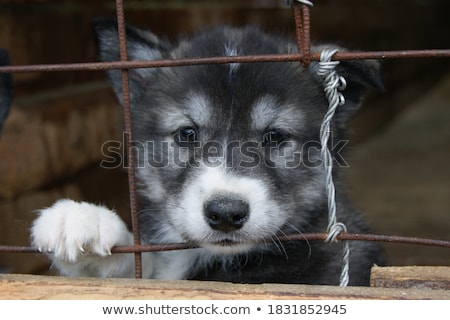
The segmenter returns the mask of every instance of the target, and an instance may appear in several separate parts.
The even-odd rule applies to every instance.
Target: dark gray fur
[[[261,142],[264,132],[256,132],[249,127],[250,107],[262,94],[276,97],[279,106],[294,105],[306,120],[306,125],[289,128],[288,137],[300,145],[309,141],[319,141],[319,127],[328,106],[322,87],[321,79],[316,75],[317,62],[305,69],[297,62],[284,63],[265,63],[243,64],[231,75],[229,64],[130,70],[130,81],[134,140],[141,142],[152,141],[157,145],[163,141],[169,132],[163,132],[161,125],[166,108],[175,106],[189,115],[189,107],[185,103],[186,96],[193,92],[201,91],[207,95],[211,102],[212,113],[207,126],[199,128],[199,144],[209,141],[250,141]],[[282,243],[275,243],[257,247],[252,251],[225,259],[213,255],[208,263],[194,264],[186,278],[193,279],[256,283],[269,282],[323,284],[338,284],[341,267],[341,244],[329,244],[319,241],[298,241]],[[238,55],[287,53],[296,51],[296,46],[292,41],[275,35],[266,34],[256,27],[236,28],[222,27],[185,39],[174,45],[160,40],[152,34],[129,26],[127,32],[128,52],[131,60],[223,56],[225,43],[239,49]],[[247,168],[232,165],[229,171],[241,176],[258,177],[269,186],[273,200],[283,204],[286,223],[276,236],[295,233],[325,232],[327,224],[327,203],[323,184],[317,184],[317,170],[312,170],[306,166],[300,166],[294,169],[275,168],[265,165]],[[374,61],[344,61],[336,69],[347,79],[348,85],[345,92],[346,104],[339,108],[332,124],[333,138],[337,141],[345,138],[345,123],[359,106],[364,93],[369,86],[381,87],[378,63]],[[376,244],[364,242],[351,242],[350,285],[368,285],[370,269],[374,264],[381,264],[379,248]],[[165,224],[170,223],[166,216],[166,202],[149,199],[142,192],[140,211],[142,242],[155,241],[155,236],[163,232]],[[192,160],[185,168],[169,168],[149,169],[149,176],[162,183],[164,190],[170,190],[167,198],[176,197],[196,174],[197,166]],[[119,61],[118,40],[115,22],[99,19],[95,24],[100,60],[105,61]],[[346,199],[344,186],[340,184],[338,168],[336,167],[338,220],[346,224],[349,232],[361,233],[368,232],[368,228]],[[120,71],[112,70],[107,72],[120,101],[121,97]],[[302,199],[300,195],[305,188],[312,188],[319,196],[313,199]],[[256,151],[258,158],[267,160],[263,146]],[[155,159],[164,160],[164,153],[150,155]],[[233,152],[233,161],[240,159],[243,155]],[[324,46],[312,47],[313,51]]]

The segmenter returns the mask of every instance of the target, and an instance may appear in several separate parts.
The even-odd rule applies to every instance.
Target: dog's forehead
[[[253,105],[250,114],[250,122],[253,129],[257,131],[264,131],[270,129],[283,129],[287,131],[294,131],[298,128],[304,125],[306,116],[299,106],[285,101],[280,101],[275,95],[263,95],[256,100]]]
[[[193,125],[210,129],[241,127],[241,132],[256,131],[260,132],[275,128],[290,131],[296,130],[309,121],[305,120],[311,112],[311,101],[315,99],[317,84],[313,82],[309,73],[298,63],[263,63],[255,64],[237,63],[193,66],[178,68],[163,69],[165,84],[173,88],[164,91],[170,93],[177,102],[166,108],[162,120],[164,127],[176,128]],[[213,56],[233,56],[258,53],[274,53],[278,51],[294,51],[289,43],[265,36],[247,41],[256,30],[248,29],[244,32],[233,29],[226,29],[230,32],[216,32],[211,36],[182,41],[172,52],[172,57]]]
[[[262,132],[272,129],[283,129],[287,132],[297,131],[308,123],[314,110],[317,112],[317,95],[310,86],[296,85],[294,89],[286,89],[285,85],[278,83],[269,77],[270,73],[260,69],[264,66],[257,66],[256,71],[247,65],[243,66],[236,65],[231,68],[227,66],[218,67],[201,67],[200,72],[192,72],[179,75],[174,82],[179,82],[178,88],[183,90],[168,90],[172,93],[171,97],[166,97],[157,105],[163,105],[158,114],[160,125],[167,130],[174,130],[181,127],[196,126],[200,128],[209,128],[214,131],[219,128],[226,128],[230,129],[240,127],[242,132]],[[252,79],[251,74],[263,75],[256,79]],[[233,73],[234,78],[230,79],[229,73]]]
[[[160,122],[159,125],[169,131],[184,127],[189,127],[195,125],[200,127],[205,126],[212,120],[212,111],[210,99],[206,95],[201,92],[190,91],[182,97],[179,101],[170,103],[160,110],[159,117]]]
[[[161,110],[160,125],[164,127],[168,131],[183,127],[195,126],[201,128],[220,128],[227,127],[229,130],[236,126],[242,126],[249,130],[257,132],[262,132],[272,129],[283,129],[288,132],[293,132],[304,126],[306,122],[306,114],[300,107],[295,104],[283,101],[273,95],[262,95],[258,97],[251,103],[247,106],[241,106],[241,108],[246,108],[245,112],[241,112],[237,113],[232,111],[233,106],[224,105],[222,102],[212,99],[207,94],[200,92],[189,92],[181,101],[179,105],[170,105]]]

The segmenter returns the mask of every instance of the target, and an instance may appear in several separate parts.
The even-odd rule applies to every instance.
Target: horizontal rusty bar
[[[341,233],[337,238],[338,240],[361,241],[371,241],[376,242],[395,243],[402,244],[421,245],[439,247],[450,248],[450,240],[444,240],[424,238],[389,235],[363,234]],[[325,240],[328,235],[327,233],[314,233],[312,234],[307,234],[303,235],[299,234],[295,235],[290,235],[285,237],[280,237],[280,241],[309,240]]]
[[[395,236],[368,234],[341,233],[337,238],[338,240],[361,241],[370,241],[390,243],[405,244],[430,246],[437,247],[450,248],[450,241],[415,237]],[[171,243],[169,244],[153,244],[141,245],[119,246],[114,247],[111,251],[113,253],[125,253],[148,252],[154,252],[198,248],[198,245],[190,243]],[[328,235],[327,233],[312,233],[308,234],[298,234],[280,237],[278,240],[283,242],[292,241],[322,241],[326,239]],[[14,246],[0,245],[0,253],[40,253],[38,249],[32,247],[22,246]]]
[[[138,61],[95,62],[52,64],[22,65],[0,67],[0,73],[48,72],[65,71],[97,71],[113,69],[155,68],[164,67],[189,66],[198,65],[238,63],[277,62],[283,62],[302,61],[304,57],[303,54],[271,54],[267,55],[258,55],[236,56],[195,58],[173,59],[160,60]],[[357,52],[339,52],[334,55],[333,60],[337,60],[390,59],[415,58],[450,58],[450,49],[431,49],[428,50],[379,51]],[[320,61],[320,53],[315,52],[310,55],[311,60],[316,61]]]

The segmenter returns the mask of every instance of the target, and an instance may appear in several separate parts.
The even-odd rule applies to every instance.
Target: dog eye
[[[264,134],[263,139],[263,145],[266,146],[276,146],[280,144],[282,142],[286,140],[286,135],[276,129],[271,129]]]
[[[195,129],[191,127],[183,127],[176,132],[174,136],[174,139],[177,144],[181,146],[189,146],[193,143],[197,141],[197,134],[196,129]]]

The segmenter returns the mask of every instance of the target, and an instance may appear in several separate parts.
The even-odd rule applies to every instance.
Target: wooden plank
[[[415,266],[411,267],[376,267],[372,268],[371,281],[371,286],[375,287],[392,288],[438,289],[441,290],[450,290],[450,267],[424,267]]]
[[[144,279],[111,279],[54,277],[46,276],[1,274],[0,279],[0,299],[78,299],[82,300],[93,299],[121,300],[128,299],[136,300],[145,299],[187,299],[191,300],[198,299],[206,300],[211,299],[256,300],[254,299],[265,300],[330,299],[450,299],[450,291],[440,290],[396,289],[386,288],[350,287],[344,288],[328,286],[320,286],[277,284],[268,284],[252,285],[212,282],[186,281],[164,281]]]

